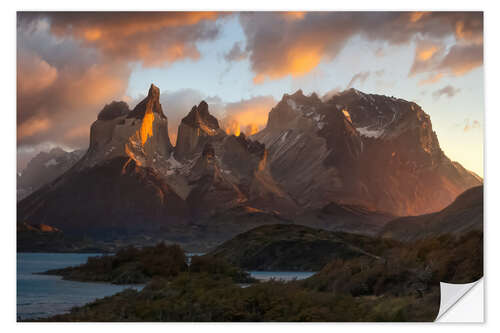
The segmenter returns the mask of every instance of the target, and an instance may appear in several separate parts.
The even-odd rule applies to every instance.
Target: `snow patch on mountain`
[[[379,138],[384,132],[384,130],[383,129],[379,129],[373,130],[374,129],[369,129],[369,126],[365,127],[359,127],[355,129],[363,136],[373,138]]]
[[[57,165],[58,163],[55,158],[53,158],[51,159],[45,163],[44,162],[45,167],[48,167]]]

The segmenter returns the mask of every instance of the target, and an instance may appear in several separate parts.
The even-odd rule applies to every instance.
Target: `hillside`
[[[214,249],[209,255],[226,260],[231,263],[248,270],[287,271],[318,271],[326,264],[335,259],[349,260],[360,257],[369,257],[378,260],[378,256],[384,249],[396,246],[397,242],[382,241],[366,236],[321,230],[299,225],[289,225],[279,224],[258,227],[237,236]]]
[[[418,216],[413,216],[398,218],[386,224],[380,234],[381,237],[392,238],[404,241],[412,241],[445,234],[460,235],[473,230],[483,231],[483,186],[478,186],[466,191],[456,198],[452,204],[440,211],[435,213]]]

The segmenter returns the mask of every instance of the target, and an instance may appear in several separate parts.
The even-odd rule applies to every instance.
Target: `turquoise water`
[[[74,306],[80,306],[100,298],[112,295],[127,288],[142,289],[143,285],[114,285],[107,283],[94,283],[63,280],[58,276],[32,274],[52,269],[78,265],[86,262],[88,257],[100,254],[72,254],[36,253],[17,253],[17,319],[25,319],[46,317],[67,312]],[[264,281],[272,278],[284,280],[301,279],[307,278],[314,274],[312,272],[250,271],[251,276]]]
[[[93,301],[98,298],[109,296],[128,288],[142,289],[141,285],[128,286],[126,285],[114,285],[106,283],[91,283],[62,280],[60,276],[36,275],[32,273],[47,271],[49,269],[62,268],[81,264],[85,262],[89,256],[95,256],[100,254],[61,254],[39,253],[17,253],[17,315],[18,319],[24,319],[44,317],[67,312],[73,307],[83,305]]]

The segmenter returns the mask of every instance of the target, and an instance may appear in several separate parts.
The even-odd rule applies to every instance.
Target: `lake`
[[[88,257],[101,254],[59,253],[17,253],[17,318],[24,319],[46,317],[67,312],[74,306],[80,306],[100,298],[112,295],[127,288],[142,289],[143,285],[115,285],[107,283],[101,283],[81,282],[64,280],[58,276],[32,274],[53,269],[79,265],[86,262]],[[251,276],[257,279],[265,281],[273,278],[282,280],[303,279],[312,276],[313,272],[250,271]]]
[[[142,289],[142,285],[135,285],[131,286],[123,285],[114,285],[107,283],[79,282],[64,280],[59,276],[43,275],[36,275],[32,273],[42,272],[50,269],[61,268],[78,265],[86,262],[89,256],[95,256],[101,254],[59,254],[37,253],[17,253],[17,315],[18,319],[27,319],[31,318],[44,317],[67,312],[73,307],[82,305],[93,301],[98,298],[109,296],[128,288]]]

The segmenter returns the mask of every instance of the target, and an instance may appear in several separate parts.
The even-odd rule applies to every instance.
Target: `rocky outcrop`
[[[114,102],[108,105],[100,112],[97,120],[92,124],[91,129],[89,150],[78,168],[85,168],[93,166],[104,160],[120,157],[126,157],[143,167],[153,167],[158,159],[169,157],[173,149],[168,134],[168,119],[164,114],[159,99],[159,88],[151,84],[147,97],[143,100],[131,111],[127,113],[128,107],[125,102]]]
[[[148,96],[129,112],[125,102],[115,102],[105,106],[91,127],[90,145],[88,151],[76,165],[54,181],[18,204],[18,221],[49,224],[61,229],[67,234],[108,235],[112,233],[124,234],[131,233],[152,232],[163,229],[172,224],[184,223],[189,220],[189,212],[185,202],[168,183],[161,171],[170,166],[168,159],[172,150],[168,135],[168,121],[159,103],[159,89],[152,84]]]
[[[186,117],[182,119],[178,130],[177,141],[175,149],[175,155],[177,159],[184,160],[190,158],[195,153],[200,151],[204,148],[205,144],[215,140],[219,140],[226,135],[223,130],[219,128],[218,120],[209,113],[208,108],[208,104],[203,100],[198,106],[194,106]]]
[[[168,134],[168,121],[159,102],[159,89],[152,84],[147,96],[130,111],[125,102],[114,102],[105,106],[92,125],[88,151],[79,162],[55,180],[18,204],[18,221],[33,224],[48,224],[67,232],[103,235],[149,233],[157,236],[163,232],[170,235],[194,235],[210,234],[210,243],[220,235],[234,234],[256,225],[274,221],[294,222],[332,230],[376,234],[393,216],[425,213],[440,210],[466,189],[482,183],[481,179],[447,158],[441,150],[428,115],[417,104],[390,97],[365,94],[351,89],[322,102],[315,94],[306,97],[301,91],[286,96],[271,110],[266,128],[252,137],[229,135],[224,132],[204,101],[193,107],[180,124],[176,148],[172,147]],[[223,224],[228,231],[222,231],[216,224]]]
[[[120,117],[128,114],[129,110],[129,107],[127,103],[122,101],[113,101],[112,103],[108,104],[99,112],[98,116],[98,120],[106,121],[108,120],[112,120],[118,117]]]
[[[300,90],[292,95],[286,95],[270,113],[267,128],[251,137],[265,144],[269,153],[268,160],[272,176],[304,210],[319,209],[332,202],[365,206],[372,210],[383,211],[396,215],[412,215],[433,212],[446,207],[461,193],[471,187],[482,184],[482,180],[456,163],[449,160],[442,151],[428,115],[417,104],[392,97],[367,94],[351,89],[336,95],[326,101],[321,101],[316,95],[306,96]]]
[[[18,204],[18,220],[33,223],[49,223],[71,234],[80,233],[91,234],[97,237],[116,235],[145,233],[156,234],[189,229],[188,225],[210,223],[210,217],[243,205],[265,207],[280,210],[287,205],[286,196],[270,178],[265,159],[266,153],[264,145],[241,136],[228,135],[219,128],[217,119],[209,113],[207,104],[203,102],[192,110],[182,121],[175,155],[168,138],[167,119],[159,102],[159,89],[152,85],[146,98],[131,111],[124,102],[114,102],[105,106],[92,126],[89,148],[85,155],[74,167],[44,189]],[[277,195],[284,198],[272,199]]]

